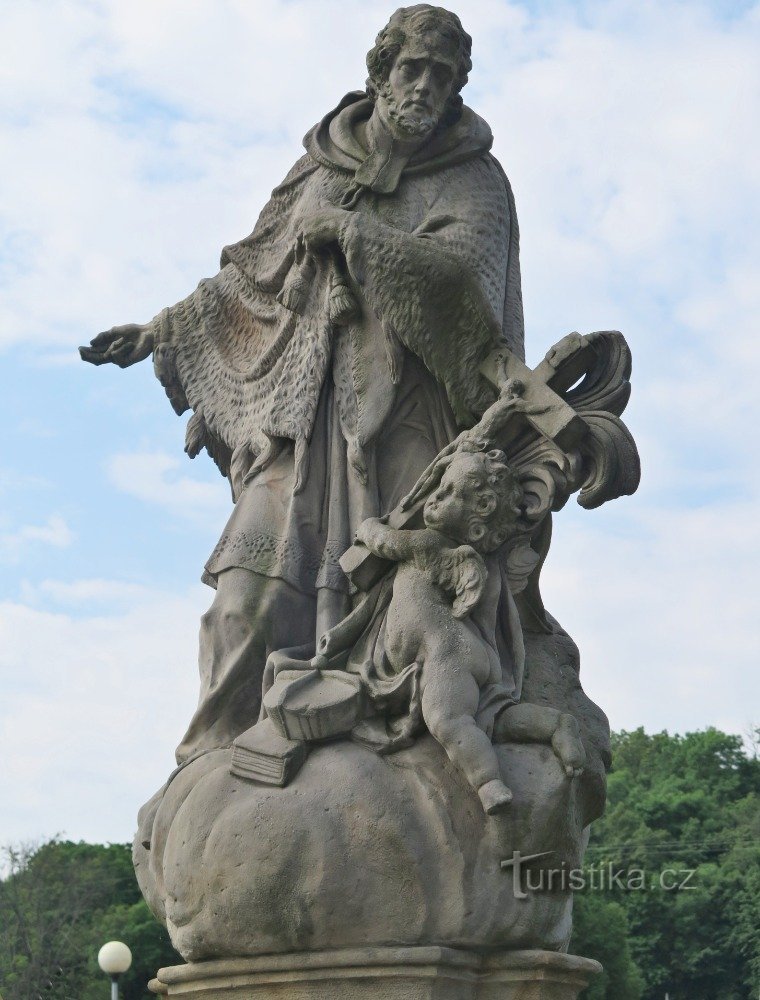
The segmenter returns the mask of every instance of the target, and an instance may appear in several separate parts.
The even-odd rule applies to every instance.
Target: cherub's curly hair
[[[463,102],[460,93],[467,81],[472,66],[471,57],[471,37],[464,30],[458,16],[444,9],[427,4],[420,4],[410,7],[400,8],[392,15],[388,23],[379,33],[374,46],[367,55],[366,62],[369,74],[366,84],[367,94],[374,101],[388,78],[392,65],[411,30],[433,29],[454,42],[457,48],[458,64],[452,92],[441,120],[442,125],[452,125],[461,115]]]
[[[470,518],[469,525],[470,541],[474,548],[481,553],[491,552],[501,547],[509,537],[522,531],[522,521],[524,492],[514,471],[508,464],[504,452],[496,449],[485,452],[471,452],[467,454],[471,460],[466,474],[469,482],[475,486],[475,509]]]

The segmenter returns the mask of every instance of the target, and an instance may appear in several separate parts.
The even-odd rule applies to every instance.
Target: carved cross
[[[512,414],[508,424],[499,428],[500,447],[506,449],[521,437],[540,435],[565,453],[579,446],[588,433],[587,421],[559,394],[565,392],[587,373],[596,356],[593,341],[573,332],[552,347],[544,359],[535,369],[531,369],[504,346],[490,353],[479,369],[483,375],[499,393],[509,379],[519,384],[522,406]],[[341,558],[340,564],[355,585],[362,590],[368,590],[385,572],[388,564],[356,542]],[[400,503],[388,516],[388,525],[398,529],[419,527],[424,497],[408,508]]]

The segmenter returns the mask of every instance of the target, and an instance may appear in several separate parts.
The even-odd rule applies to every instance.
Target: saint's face
[[[396,127],[411,135],[424,136],[434,129],[443,115],[455,81],[457,69],[457,53],[454,45],[435,31],[408,35],[392,66],[382,96],[385,103],[388,116]]]

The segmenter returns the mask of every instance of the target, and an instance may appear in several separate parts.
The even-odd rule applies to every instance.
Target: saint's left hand
[[[337,240],[340,227],[350,214],[345,210],[333,207],[320,209],[306,218],[302,226],[301,235],[308,249],[314,252],[326,245]]]

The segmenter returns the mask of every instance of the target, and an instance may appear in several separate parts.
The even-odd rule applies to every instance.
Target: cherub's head
[[[455,454],[444,473],[439,486],[428,498],[424,507],[424,519],[427,527],[439,531],[456,542],[469,544],[482,553],[494,551],[520,530],[521,507],[523,491],[503,452],[498,450],[486,452],[460,452]]]

